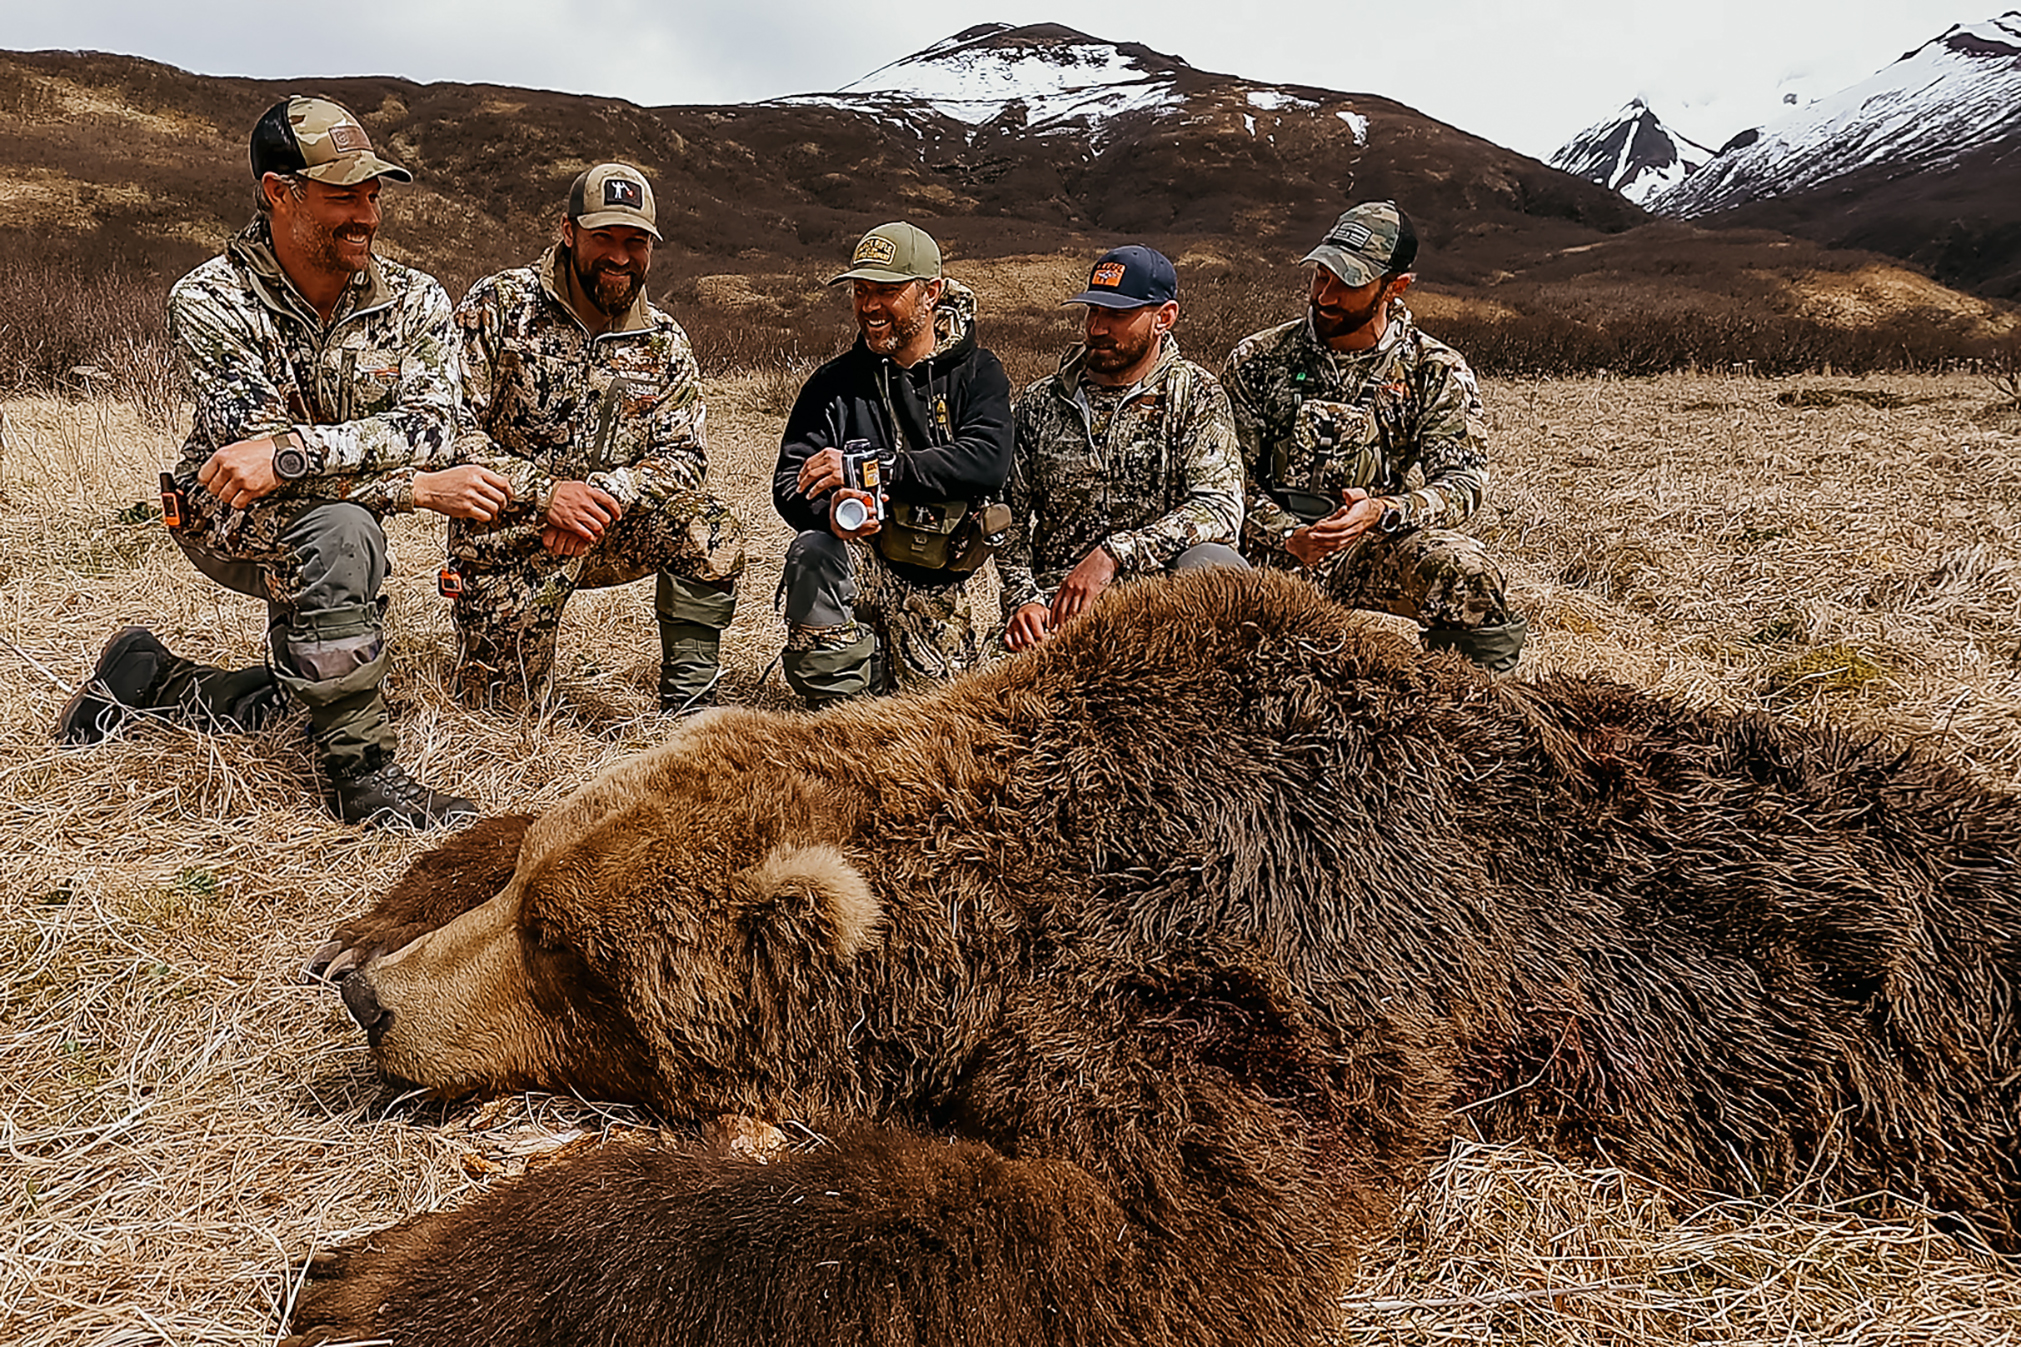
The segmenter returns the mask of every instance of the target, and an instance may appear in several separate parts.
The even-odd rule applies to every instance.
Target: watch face
[[[273,465],[276,475],[284,481],[296,481],[306,476],[308,469],[308,460],[305,450],[295,444],[277,446],[274,453]]]

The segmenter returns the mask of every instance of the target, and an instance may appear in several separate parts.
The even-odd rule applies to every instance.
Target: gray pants
[[[269,656],[274,679],[309,712],[312,736],[325,767],[333,776],[350,777],[373,770],[392,756],[398,739],[380,688],[390,662],[383,636],[383,585],[389,567],[385,531],[371,511],[344,501],[310,501],[289,519],[279,535],[285,556],[279,561],[237,558],[177,532],[176,542],[201,572],[229,589],[266,601],[269,613]],[[209,674],[226,672],[193,665],[186,673],[196,699],[203,702]]]

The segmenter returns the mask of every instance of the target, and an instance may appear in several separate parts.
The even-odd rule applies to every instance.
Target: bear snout
[[[354,973],[343,980],[340,987],[341,996],[350,1014],[367,1036],[369,1045],[376,1048],[393,1020],[394,1016],[380,1005],[375,989],[363,973]]]

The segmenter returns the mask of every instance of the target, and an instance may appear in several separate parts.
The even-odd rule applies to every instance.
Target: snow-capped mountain
[[[870,115],[926,132],[929,123],[942,118],[973,128],[1013,129],[1036,135],[1077,134],[1099,144],[1112,136],[1117,122],[1134,116],[1203,112],[1200,103],[1223,103],[1231,85],[1242,97],[1236,110],[1249,134],[1257,134],[1258,115],[1328,109],[1356,144],[1366,144],[1368,118],[1346,105],[1346,96],[1323,90],[1259,84],[1197,70],[1182,59],[1133,43],[1110,43],[1053,23],[1021,27],[991,23],[974,26],[882,68],[834,92],[773,99],[770,106],[823,106]]]
[[[1576,135],[1550,157],[1551,166],[1609,187],[1639,203],[1676,184],[1711,158],[1714,152],[1667,128],[1641,98],[1633,99],[1616,114]]]
[[[1940,169],[1995,141],[2021,134],[2021,11],[2010,11],[1992,19],[1954,26],[1868,79],[1759,128],[1734,137],[1715,157],[1679,184],[1645,201],[1650,210],[1678,216],[1698,216],[1751,202],[1808,190],[1869,167],[1885,168],[1889,174]]]

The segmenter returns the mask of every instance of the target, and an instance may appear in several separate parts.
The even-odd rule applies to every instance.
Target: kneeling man
[[[1093,267],[1086,290],[1065,302],[1085,306],[1085,341],[1065,352],[1057,371],[1026,388],[1015,411],[1015,454],[1009,488],[1012,523],[999,563],[1006,646],[1016,651],[1043,642],[1118,579],[1209,565],[1247,566],[1235,549],[1242,518],[1242,466],[1228,398],[1213,374],[1181,356],[1171,331],[1179,315],[1176,272],[1164,255],[1139,245],[1107,252]]]
[[[1361,204],[1347,211],[1303,261],[1314,264],[1307,316],[1252,335],[1233,349],[1224,372],[1253,483],[1242,549],[1253,562],[1301,571],[1341,603],[1416,619],[1427,649],[1454,649],[1490,670],[1512,669],[1524,644],[1528,624],[1507,603],[1504,576],[1480,542],[1457,529],[1483,502],[1488,474],[1483,410],[1474,375],[1458,352],[1423,333],[1399,301],[1413,282],[1418,239],[1410,220],[1393,202]]]
[[[610,586],[656,575],[655,609],[661,639],[660,708],[679,715],[710,703],[719,673],[719,638],[734,614],[736,581],[744,565],[743,527],[725,505],[706,492],[705,410],[690,342],[678,322],[649,303],[642,288],[659,235],[652,189],[639,169],[606,162],[574,180],[556,243],[536,263],[479,280],[456,310],[464,367],[465,430],[458,447],[466,461],[490,467],[511,482],[513,500],[492,523],[456,520],[449,529],[455,621],[460,635],[459,695],[469,703],[537,694],[551,672],[562,608],[576,589]]]

